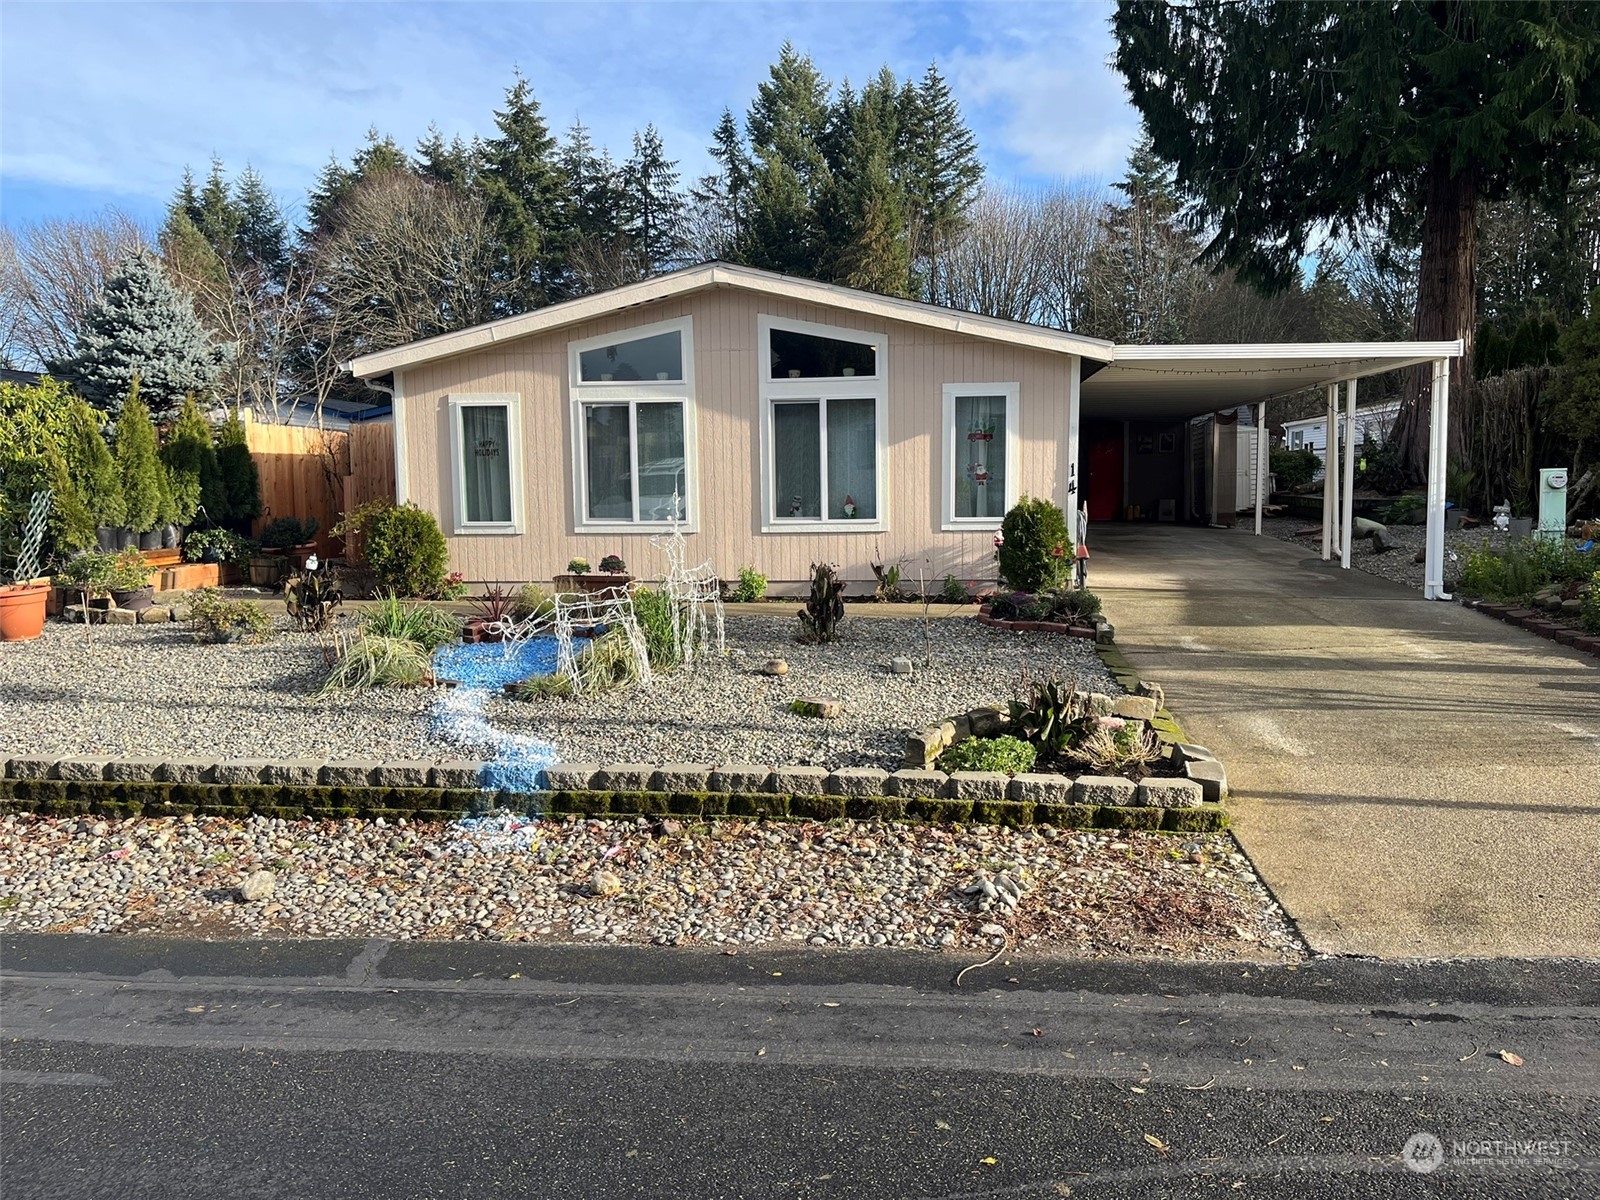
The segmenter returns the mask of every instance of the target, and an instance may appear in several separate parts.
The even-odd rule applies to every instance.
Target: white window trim
[[[519,393],[452,393],[447,396],[450,425],[452,492],[452,528],[455,535],[518,535],[525,532],[522,460],[525,452],[521,433]],[[511,522],[470,522],[466,520],[464,449],[462,438],[462,410],[469,407],[502,407],[507,408],[508,454],[512,516]]]
[[[882,533],[888,531],[888,336],[885,332],[830,326],[763,315],[758,315],[761,464],[760,469],[761,529],[764,534],[810,534],[820,532]],[[819,463],[824,511],[827,503],[827,462],[826,401],[830,399],[868,399],[875,401],[876,473],[875,519],[783,518],[775,514],[775,478],[773,418],[774,402],[816,400],[819,405]],[[775,328],[876,346],[874,376],[772,380],[770,332]]]
[[[955,512],[955,483],[959,451],[964,439],[955,428],[955,410],[957,397],[1002,395],[1005,399],[1005,438],[1004,442],[1006,473],[1003,512],[1011,509],[1018,501],[1018,437],[1019,383],[946,383],[943,387],[943,423],[945,448],[943,457],[941,527],[943,531],[992,531],[1001,528],[1003,517],[956,517]]]
[[[574,533],[635,533],[669,528],[671,521],[589,519],[584,410],[586,404],[627,404],[630,410],[630,452],[632,456],[636,512],[638,487],[636,413],[638,402],[678,402],[682,404],[687,519],[677,525],[685,533],[698,533],[700,526],[698,475],[695,364],[692,317],[684,317],[620,330],[568,343],[572,439]],[[675,331],[681,335],[683,381],[582,381],[579,356],[584,351]]]

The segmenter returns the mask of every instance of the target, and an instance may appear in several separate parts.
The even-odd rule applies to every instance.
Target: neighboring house
[[[1398,414],[1400,402],[1396,400],[1384,403],[1358,407],[1355,414],[1355,444],[1358,449],[1369,441],[1380,444],[1387,439]],[[1325,460],[1327,438],[1327,419],[1325,414],[1283,423],[1283,448],[1292,450],[1309,449]],[[1343,440],[1346,420],[1341,413],[1338,422],[1339,437]]]
[[[1262,401],[1330,378],[1355,378],[1459,353],[1459,344],[1125,347],[1065,332],[714,262],[462,331],[363,356],[348,368],[393,403],[396,497],[434,512],[449,540],[452,566],[474,580],[549,579],[576,556],[593,561],[617,552],[640,577],[659,577],[666,559],[651,543],[677,520],[690,541],[690,562],[710,560],[725,578],[749,564],[779,584],[806,580],[813,562],[835,562],[849,580],[871,580],[870,563],[899,564],[907,579],[993,579],[994,537],[1004,513],[1023,494],[1047,497],[1071,511],[1086,502],[1091,520],[1188,516],[1194,478],[1189,418]]]

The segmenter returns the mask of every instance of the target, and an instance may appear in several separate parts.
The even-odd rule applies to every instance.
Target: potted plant
[[[554,583],[557,592],[595,592],[628,587],[631,582],[624,560],[618,555],[610,554],[601,559],[599,572],[591,572],[589,561],[581,557],[570,559],[566,574],[555,577]]]
[[[136,612],[150,608],[153,602],[154,590],[150,583],[151,568],[138,549],[126,549],[114,556],[105,580],[105,588],[110,591],[114,606]]]
[[[213,528],[189,532],[183,542],[183,557],[186,562],[220,564],[220,575],[223,582],[236,580],[241,569],[247,567],[258,547],[256,543],[227,529]]]
[[[599,571],[604,574],[613,575],[623,575],[627,573],[627,568],[624,560],[619,555],[610,554],[603,557],[599,565]]]
[[[274,519],[263,532],[260,539],[263,548],[283,551],[301,566],[315,551],[314,537],[319,527],[317,520],[313,517],[302,519],[291,516],[282,516]]]
[[[12,584],[0,585],[0,641],[30,640],[41,635],[45,624],[47,603],[51,587],[49,579],[39,579],[40,553],[52,505],[52,493],[46,490],[32,493],[27,519],[20,530],[20,542]]]

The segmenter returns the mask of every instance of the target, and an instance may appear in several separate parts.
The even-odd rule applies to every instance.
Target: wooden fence
[[[393,429],[388,423],[355,424],[348,432],[246,422],[248,444],[260,475],[262,511],[254,532],[258,535],[275,517],[315,518],[319,527],[315,542],[320,553],[331,556],[345,553],[343,542],[329,533],[345,513],[374,498],[394,496]]]

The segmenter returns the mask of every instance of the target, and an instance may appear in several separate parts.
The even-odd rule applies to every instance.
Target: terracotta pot
[[[0,641],[17,641],[34,639],[41,635],[45,624],[47,600],[52,586],[47,581],[0,586]]]

